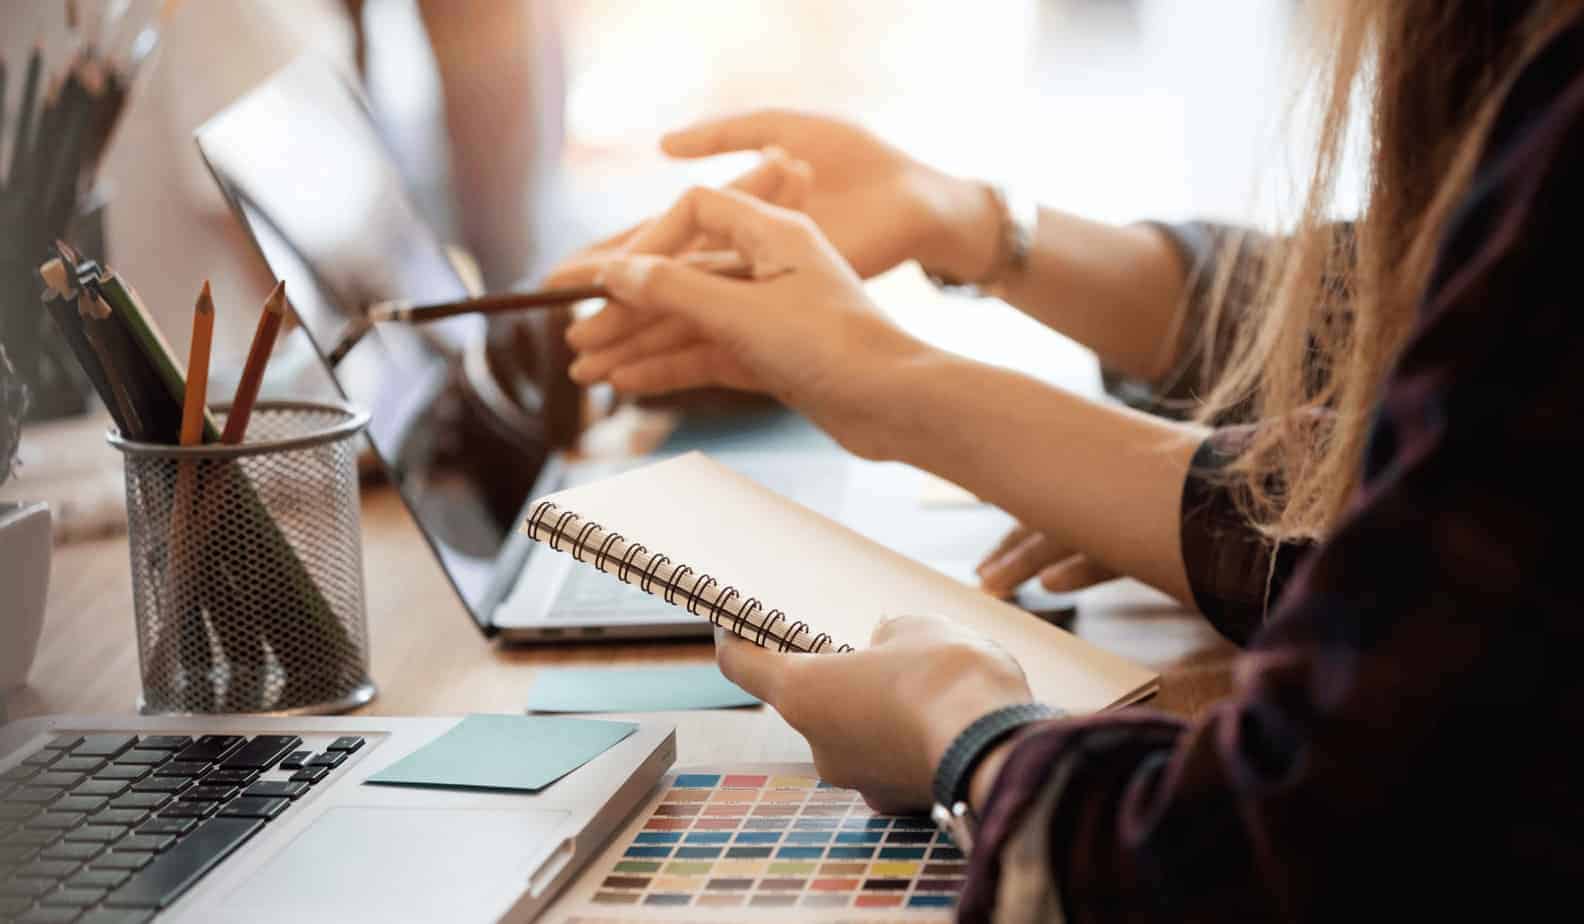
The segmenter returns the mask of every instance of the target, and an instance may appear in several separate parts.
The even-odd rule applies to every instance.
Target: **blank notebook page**
[[[831,520],[778,495],[702,454],[691,453],[542,498],[612,531],[752,597],[855,648],[866,647],[875,626],[888,615],[933,614],[949,618],[998,642],[1019,660],[1038,699],[1071,712],[1091,712],[1135,701],[1155,691],[1158,678],[1153,672],[1096,647],[1013,606],[880,545]]]

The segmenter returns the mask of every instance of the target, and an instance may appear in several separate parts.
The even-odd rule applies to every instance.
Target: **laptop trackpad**
[[[561,840],[555,836],[567,818],[567,812],[489,809],[431,809],[340,807],[325,813],[217,906],[225,920],[283,922],[323,921],[344,924],[349,921],[493,921],[503,915],[530,887],[529,877]]]

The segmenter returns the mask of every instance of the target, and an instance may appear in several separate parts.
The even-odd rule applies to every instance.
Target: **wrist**
[[[1000,247],[1004,217],[998,202],[986,184],[930,170],[930,176],[921,183],[926,232],[914,257],[927,271],[943,277],[967,281],[983,280],[993,271]]]

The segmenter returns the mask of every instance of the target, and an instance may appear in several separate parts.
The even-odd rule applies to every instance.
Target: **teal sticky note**
[[[369,783],[434,787],[538,791],[591,760],[632,734],[639,727],[634,723],[565,718],[500,715],[470,715],[442,735],[411,754],[368,778]]]
[[[530,712],[641,712],[726,708],[757,705],[760,701],[725,678],[714,664],[699,666],[647,668],[547,669],[538,671],[530,693],[527,708]]]

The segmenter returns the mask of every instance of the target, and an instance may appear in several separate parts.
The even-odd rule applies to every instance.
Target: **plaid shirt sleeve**
[[[1020,740],[989,799],[960,914],[964,921],[1539,920],[1542,907],[1570,908],[1584,860],[1584,799],[1577,794],[1584,763],[1566,744],[1584,729],[1584,686],[1576,663],[1584,644],[1584,588],[1569,541],[1584,515],[1584,317],[1578,292],[1578,217],[1584,207],[1584,28],[1557,37],[1512,87],[1472,186],[1446,235],[1416,330],[1384,388],[1356,497],[1330,540],[1305,557],[1274,612],[1239,662],[1236,693],[1192,726],[1140,711],[1051,723]]]

